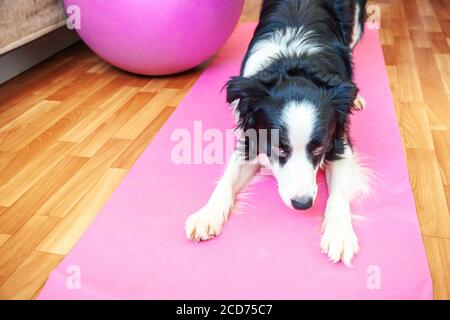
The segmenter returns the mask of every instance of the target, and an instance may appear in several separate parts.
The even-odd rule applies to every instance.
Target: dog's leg
[[[246,185],[259,169],[259,165],[245,161],[239,156],[238,152],[234,152],[230,160],[230,162],[223,176],[219,182],[206,205],[199,211],[193,214],[187,219],[185,227],[186,235],[188,239],[200,241],[210,239],[215,236],[220,234],[223,225],[227,219],[231,209],[234,204],[236,194]]]
[[[327,254],[333,263],[341,261],[350,267],[352,258],[358,252],[358,241],[352,225],[350,209],[350,202],[353,196],[355,179],[358,175],[358,166],[350,147],[346,145],[344,154],[341,159],[329,163],[326,169],[327,182],[329,191],[329,197],[327,202],[322,230],[323,233],[320,245],[323,253]]]

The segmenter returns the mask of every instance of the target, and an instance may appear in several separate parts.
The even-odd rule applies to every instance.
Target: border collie
[[[279,132],[276,140],[270,133],[266,143],[253,143],[245,138],[241,138],[224,174],[206,205],[186,220],[185,230],[188,238],[196,241],[207,240],[219,234],[232,209],[237,193],[246,185],[262,166],[270,165],[277,181],[280,197],[288,207],[299,210],[309,209],[313,204],[317,194],[316,176],[319,168],[325,169],[329,193],[324,218],[320,247],[333,263],[340,261],[349,266],[358,249],[358,241],[351,222],[350,203],[359,188],[364,186],[364,176],[354,155],[349,134],[349,116],[352,110],[364,107],[364,101],[358,94],[358,89],[352,79],[352,50],[360,39],[364,28],[366,0],[264,0],[259,22],[242,64],[240,76],[234,77],[227,83],[227,101],[233,106],[237,121],[237,127],[243,131],[254,130],[259,133],[263,129]]]

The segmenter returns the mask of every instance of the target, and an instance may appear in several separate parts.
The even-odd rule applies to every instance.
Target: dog
[[[241,136],[224,174],[204,207],[187,218],[185,229],[187,238],[195,241],[208,240],[220,234],[233,206],[237,194],[263,166],[270,166],[278,184],[278,190],[283,202],[292,209],[303,210],[311,208],[317,195],[316,174],[321,168],[325,171],[329,194],[324,215],[320,247],[332,262],[342,262],[349,266],[358,250],[358,241],[352,225],[350,203],[358,191],[365,189],[366,179],[354,153],[349,133],[349,116],[353,110],[364,108],[364,99],[358,95],[358,89],[353,80],[352,51],[363,35],[367,0],[263,0],[259,23],[244,58],[239,76],[231,78],[226,85],[228,103],[233,107],[237,123],[237,128],[243,131],[254,130],[258,135],[262,128],[278,133],[277,140],[271,132],[266,143],[255,143]]]

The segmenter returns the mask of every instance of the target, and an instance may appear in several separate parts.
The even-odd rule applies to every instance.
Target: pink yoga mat
[[[233,36],[198,81],[183,102],[149,146],[78,243],[51,275],[39,298],[45,299],[432,299],[432,285],[417,218],[378,35],[377,30],[369,30],[355,52],[356,80],[369,105],[367,109],[352,116],[352,133],[357,151],[366,159],[366,164],[379,176],[374,182],[373,193],[368,199],[353,205],[353,213],[360,217],[354,221],[361,248],[352,268],[330,263],[319,247],[321,218],[326,198],[326,186],[320,174],[321,193],[313,209],[303,213],[288,209],[279,198],[273,178],[266,176],[249,186],[247,204],[239,207],[226,225],[221,236],[209,242],[195,243],[186,240],[183,227],[186,217],[204,205],[223,171],[226,164],[212,165],[203,164],[175,165],[171,159],[171,150],[176,143],[170,139],[174,130],[184,128],[193,131],[195,121],[202,121],[203,129],[216,128],[223,132],[233,127],[233,120],[221,89],[229,77],[238,74],[240,63],[252,35],[254,24],[238,26]]]

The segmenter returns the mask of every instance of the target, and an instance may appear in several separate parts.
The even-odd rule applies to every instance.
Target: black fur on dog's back
[[[264,0],[262,7],[259,24],[256,29],[248,50],[241,67],[241,76],[252,48],[257,42],[271,34],[275,30],[284,29],[288,27],[300,27],[316,32],[321,37],[323,42],[327,42],[334,46],[334,50],[342,56],[342,63],[346,65],[346,70],[351,78],[352,72],[351,57],[347,56],[351,53],[350,45],[352,38],[354,19],[354,8],[356,3],[359,3],[361,9],[358,22],[363,32],[366,15],[365,7],[368,0]]]
[[[358,90],[353,81],[352,45],[353,39],[353,26],[358,24],[363,32],[366,0],[264,0],[259,22],[242,64],[240,76],[232,78],[228,83],[227,98],[229,103],[239,101],[236,110],[240,117],[238,125],[242,130],[264,128],[279,128],[283,139],[284,130],[280,121],[281,108],[287,101],[306,99],[313,102],[318,106],[319,120],[315,134],[326,146],[326,160],[337,160],[343,152],[346,144],[352,144],[348,133],[349,117]],[[302,30],[310,33],[314,41],[320,44],[320,50],[312,54],[304,53],[295,56],[279,54],[272,58],[269,63],[256,73],[247,78],[244,74],[245,68],[254,48],[262,41],[271,38],[275,32],[288,29]],[[358,3],[361,9],[355,22],[355,7]]]

